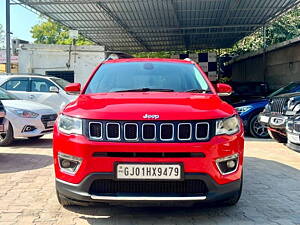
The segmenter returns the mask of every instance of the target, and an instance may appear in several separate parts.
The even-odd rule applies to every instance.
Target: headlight
[[[25,118],[35,118],[39,116],[39,114],[31,111],[19,109],[14,109],[13,112],[20,117]]]
[[[58,122],[58,130],[64,133],[69,134],[82,134],[82,120],[77,118],[66,116],[61,114],[59,117]]]
[[[232,117],[219,120],[216,123],[216,135],[222,135],[226,134],[227,135],[231,135],[236,133],[240,131],[240,121],[237,115],[236,115]]]
[[[239,114],[244,113],[252,109],[254,107],[250,106],[240,106],[242,107],[238,107],[234,108],[238,111]]]

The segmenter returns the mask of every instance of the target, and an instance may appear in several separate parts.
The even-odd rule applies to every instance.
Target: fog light
[[[228,162],[226,163],[228,168],[234,168],[236,164],[235,161],[231,160],[228,160],[230,161],[226,161]]]
[[[227,175],[233,173],[237,170],[238,166],[239,154],[236,154],[222,158],[217,159],[216,162],[217,167],[222,175]]]
[[[69,168],[71,166],[71,162],[65,159],[62,159],[61,164],[62,167],[65,168]]]
[[[65,173],[73,175],[76,174],[76,173],[80,167],[82,160],[81,158],[66,154],[58,152],[58,160],[61,171]]]

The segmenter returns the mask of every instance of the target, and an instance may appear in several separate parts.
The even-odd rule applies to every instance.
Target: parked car
[[[300,153],[300,115],[298,114],[288,119],[286,124],[287,140],[288,138],[287,147]]]
[[[267,83],[265,82],[231,82],[229,83],[233,90],[232,94],[228,96],[223,96],[222,99],[227,102],[231,104],[235,104],[240,103],[244,101],[248,101],[255,100],[262,98],[266,98],[269,93],[269,88]]]
[[[287,143],[286,124],[288,120],[300,112],[300,91],[295,93],[290,93],[286,94],[278,95],[270,99],[269,103],[266,106],[263,112],[259,116],[259,122],[263,125],[267,127],[269,133],[272,138],[280,143]]]
[[[20,100],[0,87],[0,99],[6,111],[5,124],[7,132],[1,134],[0,142],[0,146],[10,145],[15,139],[20,137],[32,139],[37,139],[48,133],[52,132],[53,130],[54,123],[57,117],[56,113],[51,107],[34,102],[25,100]]]
[[[2,138],[1,134],[4,134],[5,133],[4,120],[6,113],[3,105],[0,99],[0,140]]]
[[[66,107],[60,115],[54,128],[53,149],[58,201],[63,205],[81,204],[91,202],[178,202],[182,201],[197,202],[220,202],[230,205],[237,203],[242,191],[242,180],[244,142],[242,121],[233,107],[220,99],[218,95],[228,95],[232,90],[230,86],[225,84],[216,84],[216,91],[200,67],[192,61],[169,59],[142,59],[120,59],[104,61],[95,71],[77,99]],[[65,91],[80,91],[80,84],[70,84]]]
[[[60,78],[50,76],[38,75],[14,75],[0,75],[0,87],[4,89],[13,94],[19,98],[24,100],[28,100],[47,105],[53,108],[57,113],[67,104],[78,97],[76,94],[71,94],[64,91],[64,87],[70,83]]]
[[[233,104],[233,105],[239,113],[244,123],[246,133],[253,136],[253,137],[260,138],[268,138],[269,136],[268,131],[266,126],[258,121],[258,115],[262,112],[269,101],[269,99],[271,99],[275,96],[283,94],[288,93],[300,92],[300,83],[298,82],[293,82],[279,89],[272,93],[268,96],[264,98],[261,97],[256,99],[241,101],[243,102]]]

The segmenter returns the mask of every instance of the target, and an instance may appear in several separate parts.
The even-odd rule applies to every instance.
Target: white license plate
[[[270,122],[269,121],[269,117],[267,116],[260,116],[260,121],[266,123]]]
[[[53,127],[55,122],[56,121],[48,121],[47,123],[47,127]]]
[[[117,179],[138,180],[136,179],[143,180],[178,180],[182,179],[182,166],[179,164],[126,164],[120,163],[122,164],[117,164],[116,169],[116,177]]]

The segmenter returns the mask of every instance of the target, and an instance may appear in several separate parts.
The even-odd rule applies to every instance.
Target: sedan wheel
[[[7,132],[5,133],[0,134],[0,146],[7,146],[11,144],[14,140],[13,133],[13,129],[10,123],[9,123]]]
[[[251,135],[257,138],[269,138],[269,136],[268,131],[266,127],[259,123],[258,119],[258,115],[256,115],[252,117],[250,121],[250,131]]]

